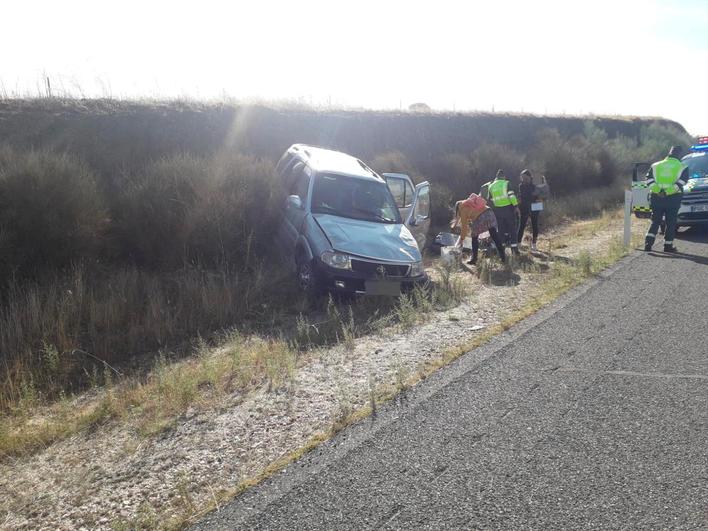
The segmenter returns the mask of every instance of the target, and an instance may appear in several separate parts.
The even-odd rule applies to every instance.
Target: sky
[[[66,0],[62,1],[0,0],[3,23],[0,27],[0,96],[31,96],[45,93],[44,78],[49,77],[53,94],[79,97],[280,100],[324,106],[400,109],[421,101],[437,110],[659,116],[679,121],[691,134],[708,135],[708,0],[485,1],[416,0],[298,1],[254,0],[250,1]]]

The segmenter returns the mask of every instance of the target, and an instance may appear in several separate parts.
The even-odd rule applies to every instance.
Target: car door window
[[[306,204],[307,196],[308,196],[309,184],[310,179],[309,178],[305,171],[305,166],[301,165],[298,172],[294,176],[294,178],[290,192],[291,195],[295,195],[299,196],[302,202],[303,206]]]
[[[428,185],[420,189],[414,212],[414,219],[421,218],[428,218],[430,214],[430,189]]]
[[[406,206],[406,198],[405,196],[406,192],[405,183],[402,179],[390,177],[391,178],[387,178],[387,184],[394,198],[397,207],[402,208]]]
[[[404,181],[405,185],[405,195],[403,207],[410,207],[413,201],[414,195],[414,190],[409,181]]]

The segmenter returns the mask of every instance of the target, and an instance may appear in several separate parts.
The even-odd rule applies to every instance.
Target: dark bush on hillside
[[[638,162],[650,162],[655,161],[666,156],[670,146],[681,145],[686,151],[693,143],[693,138],[685,132],[673,127],[662,125],[658,123],[651,123],[653,124],[643,126],[640,131],[640,140],[635,156]]]
[[[667,153],[670,146],[680,145],[686,148],[693,143],[693,139],[684,131],[655,122],[641,127],[637,138],[620,136],[610,139],[604,130],[590,123],[586,123],[585,130],[585,135],[594,146],[602,149],[602,155],[606,158],[605,167],[613,168],[616,175],[627,175],[631,174],[633,163],[638,162],[652,162],[664,157]],[[612,171],[606,171],[606,175]]]
[[[403,153],[396,151],[392,151],[377,155],[371,161],[370,166],[378,173],[394,172],[407,174],[416,181],[418,181],[417,171]]]
[[[435,184],[431,190],[431,209],[432,223],[434,231],[438,228],[448,224],[450,221],[454,212],[454,205],[456,197],[451,190],[442,184]]]
[[[436,167],[437,180],[435,178],[435,186],[438,183],[444,184],[451,192],[451,193],[459,198],[464,196],[474,190],[475,186],[473,182],[475,176],[473,172],[472,164],[468,156],[458,153],[448,153],[441,156]]]
[[[436,176],[433,180],[435,184],[439,183],[444,184],[457,200],[466,197],[473,192],[477,193],[483,184],[493,179],[498,169],[503,169],[515,185],[516,177],[525,166],[525,156],[507,146],[496,144],[484,144],[468,155],[457,153],[448,153],[441,156],[434,167]]]
[[[1,147],[0,152],[0,277],[4,280],[11,276],[28,277],[48,269],[53,270],[66,268],[73,262],[89,259],[95,255],[99,246],[101,235],[107,223],[106,214],[102,200],[97,191],[94,176],[86,165],[70,155],[39,151],[20,152],[8,147]]]
[[[529,165],[535,168],[537,172],[544,174],[552,185],[555,193],[561,195],[596,186],[604,186],[613,182],[617,175],[617,167],[611,155],[604,146],[594,145],[587,137],[579,135],[569,139],[562,138],[557,130],[547,129],[539,132],[536,146],[531,152]]]
[[[475,179],[473,184],[475,189],[470,191],[478,192],[481,186],[494,178],[498,169],[503,169],[515,187],[518,182],[518,177],[520,173],[526,166],[526,161],[524,155],[513,149],[507,146],[496,144],[484,144],[475,150],[470,157]]]
[[[142,174],[131,177],[125,184],[118,202],[115,231],[124,254],[137,263],[158,270],[172,270],[191,264],[222,268],[247,265],[255,254],[264,254],[272,245],[271,239],[279,216],[282,192],[276,184],[272,162],[236,154],[209,159],[183,154],[161,160],[147,167]]]

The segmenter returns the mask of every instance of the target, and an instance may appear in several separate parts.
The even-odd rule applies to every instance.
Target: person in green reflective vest
[[[493,205],[493,209],[499,226],[499,233],[508,235],[511,249],[513,254],[519,255],[518,242],[518,227],[517,220],[519,217],[518,201],[513,190],[509,185],[509,182],[503,170],[499,169],[496,174],[496,178],[489,184],[488,189],[489,198]]]
[[[678,211],[680,207],[684,187],[689,177],[688,167],[680,161],[682,150],[681,146],[673,146],[665,159],[655,162],[650,168],[646,176],[648,186],[651,192],[650,203],[652,211],[651,218],[652,222],[645,238],[645,251],[650,251],[656,238],[657,232],[664,217],[666,224],[666,229],[664,237],[664,252],[678,252],[673,243],[675,235]]]

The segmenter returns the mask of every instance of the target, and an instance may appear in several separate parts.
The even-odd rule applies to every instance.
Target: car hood
[[[421,260],[421,255],[415,239],[404,224],[380,223],[344,218],[327,214],[313,214],[314,218],[330,241],[334,250],[367,258],[408,263]]]

